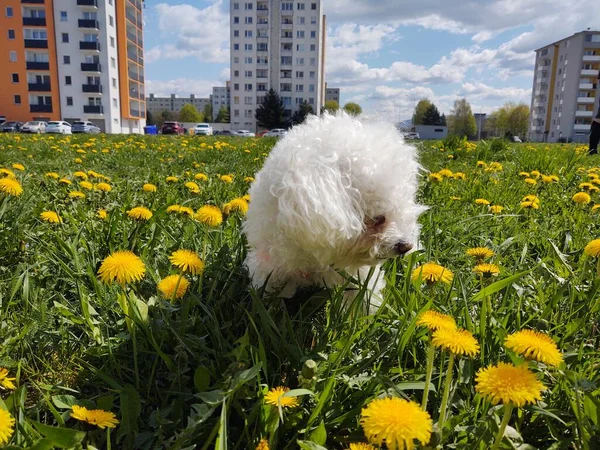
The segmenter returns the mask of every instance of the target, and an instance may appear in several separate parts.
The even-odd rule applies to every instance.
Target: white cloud
[[[478,82],[468,82],[463,84],[457,93],[457,96],[462,97],[467,97],[470,101],[477,102],[488,100],[514,101],[519,102],[523,101],[528,103],[531,97],[531,89],[527,89],[512,87],[505,87],[497,88]]]
[[[156,81],[158,80],[146,80],[146,90],[147,94],[151,93],[157,96],[169,96],[170,94],[187,95],[194,94],[199,97],[207,98],[212,92],[212,86],[222,86],[224,83],[214,80],[195,79],[183,78],[178,78],[176,79]]]

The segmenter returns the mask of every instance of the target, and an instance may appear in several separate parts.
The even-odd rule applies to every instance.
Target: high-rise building
[[[312,106],[314,111],[319,111],[324,101],[325,18],[322,14],[322,0],[295,1],[273,0],[241,1],[231,0],[230,6],[231,78],[231,89],[230,120],[232,130],[245,129],[256,131],[255,111],[262,102],[267,91],[271,88],[278,92],[284,103],[286,117],[290,117],[304,100]]]
[[[230,83],[228,80],[225,87],[213,87],[212,96],[212,102],[213,120],[215,120],[221,107],[225,106],[225,107],[229,108],[231,99],[230,98]]]
[[[196,97],[196,94],[190,94],[189,97],[179,97],[175,94],[172,94],[168,97],[156,97],[152,92],[146,100],[147,110],[151,113],[159,113],[163,111],[178,112],[187,104],[191,104],[201,113],[203,112],[206,106],[212,102],[209,98]]]
[[[532,96],[529,132],[529,140],[555,142],[561,140],[571,140],[575,142],[584,142],[588,138],[592,119],[600,106],[600,31],[586,30],[536,50],[536,57]]]
[[[81,120],[91,121],[108,133],[141,133],[145,124],[144,70],[142,24],[143,0],[3,0],[0,12],[0,58],[3,69],[0,75],[0,113],[8,120],[26,121],[31,120],[64,120],[70,122]]]

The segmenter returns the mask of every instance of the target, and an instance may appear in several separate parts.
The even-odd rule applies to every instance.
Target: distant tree
[[[219,109],[215,121],[217,123],[229,123],[230,119],[229,108],[224,105]]]
[[[176,121],[177,119],[177,114],[171,111],[167,110],[163,110],[160,114],[156,120],[156,125],[161,128],[165,121]]]
[[[203,110],[204,120],[207,122],[212,122],[213,120],[213,108],[212,103],[207,103],[204,108]]]
[[[256,110],[255,115],[258,126],[265,129],[282,128],[285,124],[285,110],[283,101],[276,91],[271,88],[265,96],[264,100]]]
[[[327,100],[321,110],[321,114],[322,114],[326,111],[332,114],[336,113],[340,108],[338,102],[334,100]]]
[[[518,136],[523,137],[527,134],[530,110],[528,106],[524,103],[516,104],[511,102],[507,102],[497,110],[490,114],[486,121],[486,127],[493,136],[507,137]]]
[[[421,125],[435,125],[439,126],[442,125],[442,117],[439,112],[435,104],[431,103],[427,108],[423,116]]]
[[[417,104],[413,113],[412,120],[413,126],[418,125],[424,125],[424,117],[427,110],[432,104],[431,101],[425,98],[420,100]]]
[[[362,112],[362,107],[358,104],[354,102],[348,102],[343,107],[344,111],[353,116],[357,116],[361,114]]]
[[[447,125],[447,120],[445,114],[442,113],[440,123],[440,125],[445,126]]]
[[[304,122],[308,115],[313,114],[313,109],[311,105],[307,102],[303,101],[300,105],[298,110],[294,113],[291,119],[291,123],[294,125],[299,124]]]
[[[190,104],[185,104],[179,112],[178,117],[179,122],[203,122],[203,114],[199,113],[197,109],[194,105]]]
[[[451,116],[449,118],[449,133],[461,137],[465,137],[474,136],[476,132],[476,123],[470,105],[466,99],[455,100]]]
[[[154,124],[154,115],[148,110],[146,110],[146,123],[149,125]]]

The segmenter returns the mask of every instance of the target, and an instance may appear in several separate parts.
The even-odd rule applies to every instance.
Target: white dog
[[[386,123],[364,123],[344,113],[336,115],[310,116],[304,124],[295,127],[274,147],[250,189],[251,203],[243,228],[250,247],[246,263],[255,287],[266,286],[267,291],[280,291],[284,297],[291,297],[298,288],[311,285],[331,286],[345,283],[338,270],[364,280],[371,268],[375,269],[368,286],[370,292],[378,294],[385,283],[379,267],[385,259],[402,255],[410,250],[418,238],[417,218],[425,208],[415,202],[419,166],[416,160],[414,148],[406,144],[394,126]],[[369,303],[379,305],[381,297],[377,295]]]

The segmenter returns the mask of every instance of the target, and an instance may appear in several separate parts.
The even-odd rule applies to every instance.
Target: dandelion
[[[430,173],[429,176],[430,181],[436,182],[440,182],[443,181],[443,177],[438,173]]]
[[[202,181],[206,181],[208,180],[208,176],[206,174],[202,173],[197,173],[194,177],[195,180]]]
[[[92,190],[93,188],[93,184],[88,181],[81,181],[79,184],[80,187],[85,189],[88,190]]]
[[[145,183],[142,188],[144,192],[156,192],[157,190],[157,189],[156,185],[149,183]]]
[[[167,176],[166,178],[166,182],[173,183],[173,182],[177,182],[179,180],[178,177],[172,176]]]
[[[553,174],[554,175],[550,175],[549,177],[553,182],[557,182],[559,181],[559,177],[558,176]]]
[[[577,192],[572,198],[572,199],[575,203],[582,204],[588,204],[591,200],[591,198],[589,194],[585,192]]]
[[[224,182],[229,184],[233,183],[233,177],[230,175],[222,175],[221,177],[220,175],[220,180]]]
[[[594,204],[591,209],[593,210],[591,211],[595,211],[599,209],[600,209],[600,204]]]
[[[182,298],[185,294],[189,286],[189,281],[185,278],[179,275],[169,275],[160,281],[157,286],[159,291],[165,296],[165,298],[173,300]]]
[[[48,172],[44,175],[47,177],[54,179],[59,179],[60,177],[58,173],[54,172]]]
[[[461,199],[461,197],[455,196],[450,196],[450,200],[453,201],[460,201]]]
[[[254,177],[248,176],[244,178],[244,182],[250,183],[254,181],[255,180]]]
[[[96,187],[97,189],[103,192],[109,192],[113,189],[112,188],[108,183],[104,182],[101,182],[96,185]]]
[[[199,193],[200,191],[200,189],[198,185],[194,182],[190,181],[191,182],[187,182],[183,185],[191,192],[194,193]]]
[[[142,279],[146,270],[144,263],[139,257],[132,252],[127,250],[123,251],[118,251],[113,253],[104,259],[98,271],[98,275],[101,281],[105,283],[116,281],[121,284],[130,283],[134,281],[138,281]]]
[[[490,208],[490,212],[492,212],[494,214],[499,214],[503,211],[504,207],[499,205],[491,205]]]
[[[585,190],[591,190],[596,187],[591,183],[587,182],[583,182],[579,184],[579,188]]]
[[[107,211],[104,209],[99,209],[97,212],[98,217],[103,220],[106,219],[107,215]]]
[[[488,199],[481,198],[479,198],[475,200],[475,203],[481,205],[490,205],[490,201],[486,200]]]
[[[40,218],[45,221],[51,223],[60,223],[63,221],[60,217],[56,212],[52,211],[42,211],[44,212],[40,213]]]
[[[0,409],[0,445],[6,445],[10,440],[14,431],[15,420],[8,411],[4,409]]]
[[[166,211],[170,213],[179,213],[181,208],[181,206],[177,204],[175,204],[167,207]]]
[[[13,178],[15,178],[15,176],[14,172],[9,169],[4,168],[0,168],[0,174],[5,175],[8,177]]]
[[[223,217],[221,211],[218,207],[211,205],[202,206],[194,216],[194,219],[209,226],[214,227],[218,226],[223,222]]]
[[[531,176],[530,173],[522,171],[520,173],[519,171],[519,176],[522,176],[528,178]]]
[[[429,284],[431,284],[439,281],[446,284],[450,284],[452,282],[454,274],[448,269],[442,266],[432,262],[428,262],[420,266],[413,270],[411,278],[414,282],[420,279],[425,281]]]
[[[270,450],[269,444],[267,440],[262,438],[256,447],[255,450]]]
[[[473,272],[483,277],[484,278],[488,278],[492,276],[496,276],[499,274],[500,270],[498,266],[494,264],[483,263],[475,266]]]
[[[426,327],[430,330],[433,331],[437,330],[441,328],[456,328],[456,324],[454,318],[448,315],[432,310],[428,310],[420,314],[416,322],[417,325]]]
[[[491,257],[494,256],[494,252],[490,249],[486,247],[474,247],[476,248],[471,248],[467,249],[466,253],[467,255],[472,257],[479,261],[482,261]]]
[[[59,183],[66,185],[69,185],[73,183],[69,180],[65,178],[61,178],[59,181]]]
[[[84,172],[80,171],[77,171],[73,173],[73,176],[77,178],[84,179],[82,180],[87,180],[89,175]]]
[[[531,209],[539,209],[540,205],[540,201],[538,197],[534,195],[527,195],[521,200],[520,204],[522,208]]]
[[[13,382],[15,378],[8,377],[8,370],[5,368],[0,368],[0,385],[6,389],[14,390],[16,387]]]
[[[238,211],[241,215],[246,215],[249,206],[247,201],[242,198],[235,198],[229,202],[224,205],[223,210],[225,214],[229,214],[234,211]]]
[[[487,164],[483,161],[477,161],[476,166],[479,167],[487,167]]]
[[[349,450],[376,450],[376,448],[369,444],[365,443],[351,443],[349,446]]]
[[[589,242],[584,249],[584,253],[589,256],[595,257],[599,257],[600,255],[600,239],[596,239]]]
[[[87,408],[77,405],[73,405],[70,416],[75,419],[94,425],[102,429],[109,428],[115,428],[119,422],[114,413],[98,409],[92,410],[88,410]]]
[[[15,179],[9,177],[5,177],[0,179],[0,192],[6,193],[11,196],[17,197],[21,195],[23,191],[21,184]]]
[[[466,180],[466,174],[465,174],[462,172],[457,172],[453,174],[452,178],[456,180]]]
[[[84,193],[80,191],[72,191],[68,193],[69,198],[77,199],[81,199],[86,197]]]
[[[298,397],[293,396],[285,396],[286,393],[290,391],[290,389],[286,387],[279,386],[271,389],[265,396],[265,403],[271,405],[284,407],[282,408],[295,407],[299,405]]]
[[[456,355],[465,355],[473,357],[479,352],[479,345],[477,341],[469,331],[450,327],[442,327],[434,331],[432,341],[435,346],[447,350]]]
[[[531,178],[525,178],[524,182],[530,185],[536,185],[537,183],[537,181],[535,179]]]
[[[135,220],[143,220],[145,221],[150,219],[153,215],[153,214],[148,208],[144,207],[135,207],[128,211],[127,212],[127,216]]]
[[[172,264],[180,269],[184,272],[188,272],[193,275],[197,275],[202,273],[205,266],[203,262],[200,258],[195,252],[189,250],[181,249],[173,252],[169,259]]]
[[[441,176],[445,178],[449,178],[453,177],[454,173],[450,170],[446,168],[442,169],[437,173]]]
[[[547,335],[533,330],[522,330],[508,336],[505,340],[504,346],[523,356],[527,359],[531,359],[542,362],[551,366],[558,367],[563,360],[562,355],[553,339]]]
[[[12,163],[12,168],[20,171],[24,171],[25,170],[25,166],[19,163],[14,163],[13,165]]]
[[[361,412],[361,424],[367,439],[370,443],[380,446],[385,445],[388,450],[396,450],[413,449],[415,440],[419,441],[422,445],[426,445],[430,440],[433,427],[431,416],[414,402],[394,397],[372,400]]]
[[[539,171],[535,170],[531,171],[531,176],[536,178],[540,177],[541,173]]]

